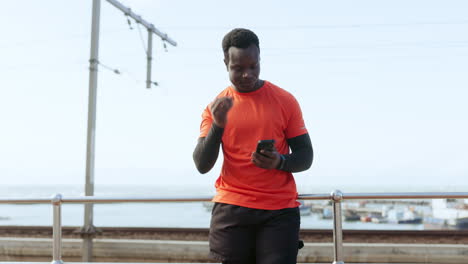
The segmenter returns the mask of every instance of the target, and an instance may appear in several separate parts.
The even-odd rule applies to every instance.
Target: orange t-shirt
[[[273,210],[296,207],[298,206],[296,185],[292,173],[273,169],[269,170],[257,167],[251,160],[251,153],[255,151],[258,140],[275,139],[275,146],[280,154],[289,154],[289,147],[286,140],[307,133],[299,105],[295,98],[288,92],[269,82],[264,81],[264,85],[256,91],[245,93],[237,92],[233,87],[229,87],[220,93],[217,97],[229,96],[233,98],[233,106],[228,113],[227,121],[222,138],[222,145],[224,160],[220,175],[215,184],[217,192],[212,201],[258,209]],[[201,132],[200,137],[206,137],[211,127],[213,120],[209,106],[207,106],[202,115]]]

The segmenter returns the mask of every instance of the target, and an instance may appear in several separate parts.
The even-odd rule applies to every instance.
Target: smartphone
[[[273,151],[274,149],[275,140],[273,139],[269,140],[259,140],[257,146],[256,152],[260,154],[261,154],[261,150]]]

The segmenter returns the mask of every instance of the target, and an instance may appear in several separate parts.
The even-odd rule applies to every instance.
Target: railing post
[[[55,194],[57,195],[53,196],[51,201],[53,206],[53,259],[51,263],[54,264],[63,264],[63,261],[61,259],[62,240],[62,235],[61,228],[62,230],[61,221],[61,211],[62,195],[60,194]]]
[[[336,190],[331,193],[331,197],[333,204],[333,225],[334,223],[333,230],[334,252],[334,259],[333,264],[344,264],[343,257],[343,243],[342,220],[341,201],[343,200],[343,196],[342,191]]]

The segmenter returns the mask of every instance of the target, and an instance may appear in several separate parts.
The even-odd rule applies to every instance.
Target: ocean
[[[142,203],[98,204],[94,205],[94,225],[98,227],[152,227],[209,228],[211,213],[202,202],[183,202],[181,203]],[[95,189],[95,195],[104,196],[141,197],[152,197],[177,194],[203,196],[215,194],[213,190],[204,187],[148,186],[108,185],[97,185]],[[0,225],[39,226],[52,226],[52,206],[47,204],[0,204]],[[75,197],[83,194],[83,186],[69,185],[13,185],[9,186],[0,186],[0,198],[19,198],[23,197],[34,198],[48,198],[56,193],[60,193],[64,196]],[[343,222],[343,229],[390,230],[424,230],[424,224],[367,223],[358,222]],[[62,209],[62,226],[83,226],[84,205],[76,204],[63,204]],[[321,215],[312,213],[301,217],[301,228],[308,229],[332,229],[333,224],[331,219],[322,219]]]

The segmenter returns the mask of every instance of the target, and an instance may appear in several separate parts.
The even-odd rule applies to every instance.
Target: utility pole
[[[91,48],[90,61],[88,108],[87,148],[86,165],[86,173],[85,196],[94,196],[94,181],[95,159],[95,142],[96,120],[97,92],[98,67],[99,63],[98,54],[99,56],[99,39],[100,17],[100,6],[101,0],[93,0],[92,13]],[[178,44],[168,37],[167,34],[162,33],[151,24],[147,22],[127,8],[117,1],[113,0],[105,0],[128,16],[145,26],[148,31],[147,71],[147,88],[150,88],[151,84],[152,39],[153,34],[155,34],[165,41],[174,46]],[[83,239],[82,262],[92,262],[93,239],[97,230],[93,224],[93,204],[85,204],[84,221],[84,225],[81,229],[81,234]]]
[[[98,67],[99,39],[100,17],[100,0],[93,0],[91,39],[91,47],[90,62],[88,105],[88,119],[87,142],[86,174],[85,193],[86,196],[94,196],[94,190],[95,146],[96,107]],[[85,204],[84,219],[84,225],[81,231],[82,239],[83,237],[82,258],[83,262],[91,262],[92,260],[93,237],[96,231],[93,222],[93,204]]]

